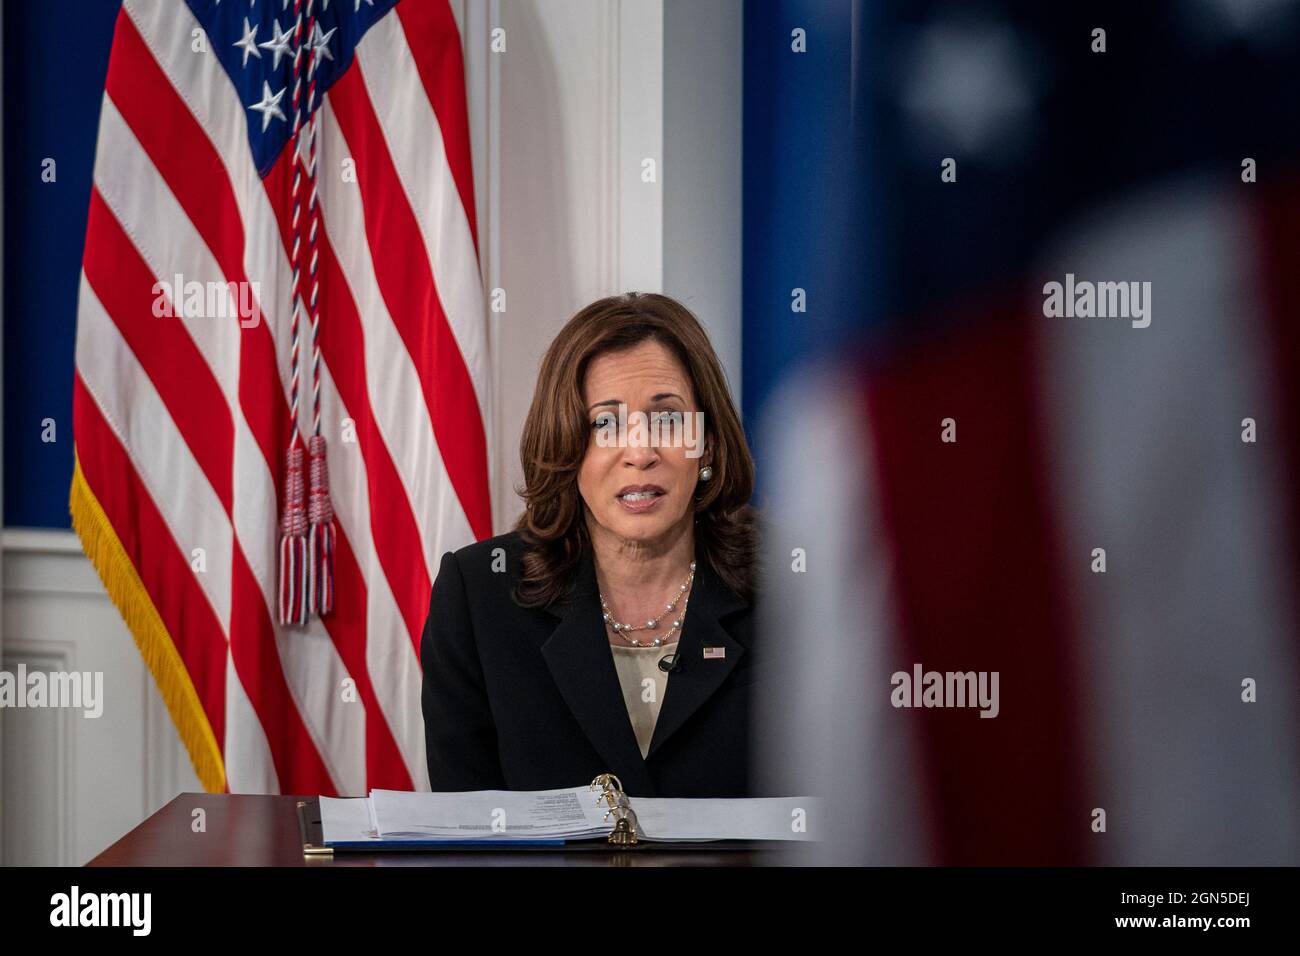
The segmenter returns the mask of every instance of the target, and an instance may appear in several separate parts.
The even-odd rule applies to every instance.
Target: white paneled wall
[[[666,292],[683,300],[703,320],[727,366],[733,389],[740,387],[740,194],[741,0],[452,0],[465,44],[480,253],[486,289],[504,291],[506,311],[489,315],[493,406],[489,429],[495,529],[507,530],[523,508],[513,489],[521,480],[518,440],[542,353],[558,330],[578,308],[601,296],[628,289]],[[0,711],[0,862],[7,864],[83,864],[181,791],[200,787],[136,646],[70,532],[7,530],[3,534],[0,667],[104,672],[105,708],[98,720],[56,709]],[[492,31],[504,29],[505,53],[491,52]],[[646,159],[654,161],[655,182],[641,181]]]
[[[0,713],[5,767],[0,783],[4,865],[82,864],[182,791],[201,788],[155,686],[125,626],[71,532],[19,531],[4,531],[3,669],[13,671],[23,662],[28,670],[103,672],[103,705],[101,717],[88,717],[74,709],[6,709]]]

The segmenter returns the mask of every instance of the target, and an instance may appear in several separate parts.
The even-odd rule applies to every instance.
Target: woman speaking
[[[521,441],[526,508],[514,531],[444,554],[433,588],[421,652],[428,769],[433,791],[554,789],[585,784],[602,771],[615,773],[629,795],[711,797],[750,795],[750,700],[756,673],[753,606],[758,547],[752,458],[719,361],[701,325],[685,307],[665,295],[630,293],[598,300],[572,317],[544,355]]]

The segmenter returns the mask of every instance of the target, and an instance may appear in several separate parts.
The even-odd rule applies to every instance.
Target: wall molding
[[[0,534],[0,551],[3,555],[3,591],[8,594],[41,594],[54,596],[107,598],[101,580],[82,550],[79,539],[72,530],[4,529]]]
[[[0,755],[7,772],[0,776],[0,794],[8,790],[8,798],[0,798],[1,862],[37,865],[81,865],[181,792],[202,790],[155,684],[119,614],[73,532],[66,530],[6,529],[0,534],[0,553],[3,557],[3,645],[0,662],[7,670],[22,662],[30,669],[103,672],[104,713],[98,719],[86,719],[76,709],[47,709],[15,721],[16,710],[0,712],[9,746]]]
[[[7,553],[83,553],[75,531],[65,529],[5,528],[0,533],[0,549]]]
[[[664,161],[664,0],[616,0],[606,6],[614,20],[612,31],[618,39],[606,38],[606,48],[618,51],[606,82],[617,92],[618,146],[616,165],[618,188],[618,289],[625,290],[664,292],[664,193],[668,174]],[[642,162],[649,157],[655,161],[655,183],[642,182]]]
[[[41,762],[54,770],[53,793],[43,793],[39,799],[43,807],[52,808],[48,817],[38,823],[30,820],[12,821],[7,816],[0,821],[3,826],[21,826],[27,835],[45,823],[37,832],[52,843],[47,857],[37,860],[10,860],[7,855],[0,858],[0,865],[43,863],[65,866],[76,865],[71,848],[76,845],[77,819],[71,808],[70,794],[76,763],[76,738],[72,726],[74,712],[65,708],[40,712],[54,721],[52,733],[55,743],[52,751],[41,747]],[[31,641],[8,638],[0,659],[0,670],[15,671],[21,662],[30,671],[68,671],[76,669],[75,646],[67,641]],[[5,775],[0,784],[17,787],[18,783]],[[9,853],[14,842],[6,838],[1,845]],[[11,805],[17,801],[0,797],[0,804]],[[26,785],[26,773],[19,778]]]
[[[499,353],[500,324],[491,310],[492,290],[502,285],[500,273],[501,161],[500,148],[500,57],[492,53],[490,47],[492,30],[500,21],[500,0],[453,0],[452,7],[461,37],[471,149],[479,265],[486,309],[489,380],[487,384],[490,398],[485,421],[489,475],[498,476],[499,446],[495,438],[502,430],[500,391],[502,384],[499,365],[493,358]],[[493,528],[499,527],[498,487],[492,481]]]
[[[602,81],[598,85],[597,144],[599,160],[596,193],[598,205],[598,234],[596,274],[601,289],[625,290],[621,275],[620,232],[621,181],[619,176],[620,142],[619,135],[620,91],[620,7],[618,3],[602,3],[599,9],[599,28],[598,71]]]

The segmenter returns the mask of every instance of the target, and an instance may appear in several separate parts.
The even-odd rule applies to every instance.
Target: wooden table
[[[743,866],[769,862],[771,851],[736,849],[655,850],[649,843],[630,850],[602,849],[565,850],[557,849],[482,851],[400,851],[385,853],[337,853],[332,858],[304,857],[296,810],[297,801],[305,798],[288,795],[246,795],[182,793],[87,864],[91,866],[301,866],[324,867],[357,866],[620,866]],[[194,832],[194,809],[202,808],[206,815],[204,832]]]

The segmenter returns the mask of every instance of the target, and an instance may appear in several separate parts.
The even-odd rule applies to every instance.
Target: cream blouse
[[[676,653],[678,641],[661,645],[641,647],[610,645],[629,715],[643,758],[647,755],[669,674],[658,667],[659,662],[664,656]]]

